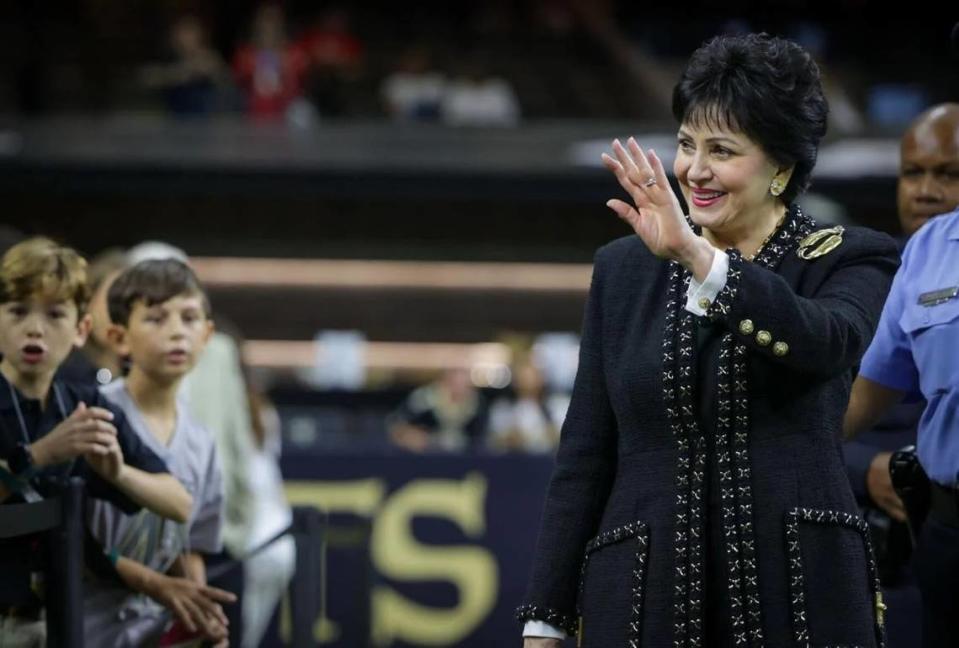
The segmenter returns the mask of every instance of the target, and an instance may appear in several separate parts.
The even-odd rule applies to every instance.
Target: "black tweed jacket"
[[[840,432],[854,368],[871,340],[899,258],[892,238],[860,227],[808,236],[822,229],[794,207],[772,242],[751,262],[732,249],[726,286],[702,319],[683,309],[690,274],[674,263],[657,259],[636,236],[616,240],[598,251],[584,322],[579,369],[547,499],[528,594],[517,618],[543,620],[578,634],[584,647],[883,646],[882,605],[874,559],[843,466]]]

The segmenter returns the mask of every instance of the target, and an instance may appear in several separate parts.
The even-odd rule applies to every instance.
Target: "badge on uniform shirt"
[[[941,289],[920,294],[918,300],[918,304],[925,307],[935,306],[946,302],[959,294],[959,286],[953,286],[953,287]]]

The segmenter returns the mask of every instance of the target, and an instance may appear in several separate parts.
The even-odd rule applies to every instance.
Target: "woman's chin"
[[[694,207],[690,209],[689,216],[691,221],[697,226],[708,229],[714,229],[721,223],[721,219],[718,218],[719,214]]]

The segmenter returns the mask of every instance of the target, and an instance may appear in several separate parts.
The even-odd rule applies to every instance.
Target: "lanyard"
[[[24,444],[30,445],[31,440],[20,405],[18,396],[12,384],[6,380],[20,428],[21,434]],[[66,408],[64,402],[58,383],[54,382],[52,386],[57,404],[61,417],[61,421],[67,418]]]
[[[11,382],[6,381],[16,414],[22,437],[24,443],[28,445],[32,443],[20,405],[18,395]],[[17,484],[9,484],[15,490],[19,490],[20,494],[28,503],[40,502],[43,498],[32,485],[27,481]],[[61,421],[67,419],[66,409],[62,395],[58,384],[55,381],[52,386],[58,409],[61,416]],[[66,474],[72,472],[76,459],[74,458],[70,463]]]

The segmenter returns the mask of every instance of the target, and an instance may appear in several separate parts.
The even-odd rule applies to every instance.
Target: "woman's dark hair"
[[[796,167],[781,198],[788,205],[809,186],[812,170],[815,165],[819,143],[826,131],[828,105],[821,87],[819,69],[808,52],[791,41],[763,33],[740,36],[721,36],[711,39],[693,53],[673,92],[673,114],[680,124],[707,125],[742,132],[758,144],[777,165]]]

